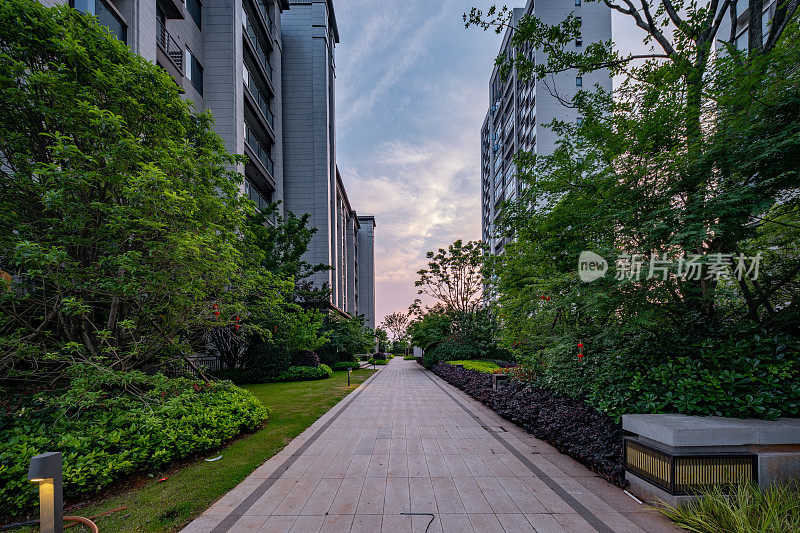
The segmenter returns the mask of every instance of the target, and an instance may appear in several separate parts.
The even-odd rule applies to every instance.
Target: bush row
[[[512,381],[498,392],[491,389],[491,375],[474,370],[460,369],[445,363],[439,363],[433,367],[433,372],[482,403],[490,407],[506,419],[514,423],[590,468],[605,479],[620,486],[625,486],[624,469],[622,452],[623,432],[621,426],[608,416],[582,401],[556,394],[544,389],[516,381]]]
[[[38,499],[36,487],[25,479],[30,457],[40,453],[56,450],[63,452],[64,490],[72,498],[97,492],[125,475],[146,469],[154,469],[181,458],[216,448],[245,430],[253,430],[268,418],[270,411],[248,392],[227,382],[205,383],[182,378],[170,379],[160,374],[148,375],[138,372],[110,373],[106,376],[77,377],[67,391],[60,394],[39,394],[11,412],[0,412],[0,510],[2,515],[15,515],[35,509]]]
[[[336,371],[348,370],[350,369],[355,370],[360,368],[360,363],[353,361],[343,361],[337,362],[332,364],[332,369]]]

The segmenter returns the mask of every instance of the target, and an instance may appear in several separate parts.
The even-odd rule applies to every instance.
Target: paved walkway
[[[545,533],[620,532],[655,533],[679,531],[656,513],[646,508],[575,461],[523,431],[413,362],[394,359],[188,526],[184,532],[374,532],[534,532]]]

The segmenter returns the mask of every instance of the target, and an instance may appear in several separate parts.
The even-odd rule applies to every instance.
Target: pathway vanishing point
[[[413,362],[395,358],[184,529],[184,533],[209,532],[311,533],[316,532],[410,532],[447,533],[451,532],[626,533],[669,533],[681,531],[657,513],[637,503],[617,487],[611,485],[580,464],[522,430]]]

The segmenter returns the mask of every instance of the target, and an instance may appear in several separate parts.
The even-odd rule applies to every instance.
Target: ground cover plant
[[[3,515],[24,513],[34,509],[38,501],[38,493],[26,477],[28,461],[32,456],[46,451],[57,450],[63,452],[65,493],[73,500],[93,495],[126,475],[146,469],[158,469],[173,461],[218,447],[243,431],[252,431],[268,419],[269,411],[250,393],[227,382],[208,383],[196,380],[168,378],[162,375],[146,375],[140,372],[112,373],[97,377],[90,368],[83,368],[73,381],[70,389],[63,393],[44,392],[25,399],[10,412],[3,410],[0,415],[0,502]]]
[[[328,365],[322,364],[316,367],[310,366],[291,366],[285,371],[280,374],[275,380],[277,382],[302,381],[324,379],[328,378],[333,374],[333,370]]]
[[[85,517],[127,506],[125,511],[111,514],[97,520],[101,531],[120,533],[146,532],[151,533],[176,531],[209,507],[220,497],[232,489],[261,464],[281,450],[293,439],[374,373],[371,369],[351,372],[351,387],[347,386],[347,372],[336,372],[329,380],[248,385],[244,388],[259,400],[259,404],[272,410],[268,423],[253,433],[244,435],[223,447],[187,461],[149,472],[152,476],[144,475],[118,487],[100,501],[96,500],[72,512]],[[221,456],[220,460],[208,462],[203,459]],[[166,478],[162,483],[157,480]]]
[[[386,359],[380,358],[371,357],[368,361],[369,364],[378,365],[385,365],[389,362]]]
[[[407,355],[402,359],[407,360],[414,360],[417,358],[413,355]]]
[[[350,369],[354,370],[360,368],[360,363],[355,361],[341,361],[333,364],[331,367],[334,371],[346,370]]]
[[[497,363],[478,360],[451,360],[444,363],[450,365],[463,365],[464,369],[473,370],[490,374],[497,373],[500,371],[500,367]]]
[[[453,365],[439,363],[433,367],[433,372],[477,400],[493,409],[500,415],[585,465],[607,480],[620,486],[625,486],[624,469],[622,452],[623,436],[622,426],[608,416],[584,402],[537,387],[529,383],[513,380],[499,391],[495,392],[492,388],[491,375],[481,371],[457,368]]]
[[[800,531],[800,490],[796,484],[770,486],[762,492],[756,484],[741,484],[730,494],[725,494],[718,488],[702,492],[702,499],[679,507],[660,507],[661,512],[686,530],[697,533],[755,533],[788,532]]]

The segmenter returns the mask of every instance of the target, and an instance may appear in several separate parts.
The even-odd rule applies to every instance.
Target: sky
[[[450,245],[455,239],[480,240],[480,129],[488,107],[488,81],[502,38],[494,32],[465,27],[461,15],[474,6],[484,10],[493,2],[482,0],[341,0],[334,3],[341,41],[336,48],[336,127],[338,164],[351,204],[359,215],[371,214],[376,216],[375,245],[376,324],[392,311],[405,311],[417,296],[416,271],[426,266],[425,252]],[[637,29],[620,18],[614,18],[614,37],[625,49],[642,40]],[[509,6],[522,7],[524,0]]]

